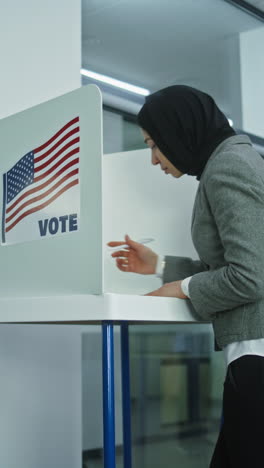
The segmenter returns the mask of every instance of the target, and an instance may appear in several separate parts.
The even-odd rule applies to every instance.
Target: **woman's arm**
[[[204,271],[208,269],[207,265],[200,260],[193,260],[187,257],[165,256],[165,266],[162,278],[163,280],[163,286],[160,288],[145,295],[152,296],[174,297],[182,299],[186,299],[189,298],[189,282],[192,277],[192,275],[198,272]],[[187,280],[187,284],[183,285],[185,279],[186,282]]]
[[[206,175],[205,186],[208,199],[215,221],[220,239],[224,249],[225,266],[218,269],[195,274],[190,281],[189,286],[190,298],[198,314],[206,319],[218,312],[233,309],[243,304],[257,301],[264,297],[264,180],[264,162],[259,166],[259,171],[252,168],[251,164],[236,154],[226,153],[211,163],[210,170]]]
[[[185,278],[193,275],[203,271],[207,271],[208,267],[205,263],[200,260],[192,260],[191,258],[178,256],[165,256],[165,265],[163,275],[163,283],[168,283],[174,281],[181,280]]]

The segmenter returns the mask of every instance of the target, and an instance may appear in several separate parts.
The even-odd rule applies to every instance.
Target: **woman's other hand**
[[[147,294],[145,295],[148,296],[172,297],[181,299],[185,299],[189,298],[183,293],[181,286],[182,281],[180,280],[181,281],[176,281],[164,284],[163,286],[158,289]]]
[[[134,241],[127,235],[125,237],[125,242],[128,248],[122,249],[116,251],[111,254],[113,258],[116,258],[116,264],[119,269],[124,272],[130,272],[142,274],[155,274],[158,259],[158,255],[149,248],[141,244]],[[118,241],[110,241],[107,245],[111,247],[115,247],[124,245],[124,242]]]

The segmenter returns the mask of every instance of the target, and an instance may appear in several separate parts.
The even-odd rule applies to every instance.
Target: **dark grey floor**
[[[218,404],[211,405],[206,412],[208,417],[202,420],[178,422],[174,424],[162,424],[160,407],[160,401],[154,400],[150,400],[143,411],[139,411],[139,407],[132,406],[132,436],[133,440],[132,453],[132,468],[208,468],[218,434],[221,409]],[[87,453],[85,457],[83,468],[103,468],[102,450],[96,455]],[[123,462],[122,449],[118,448],[116,454],[116,468],[123,468]]]
[[[192,437],[174,441],[172,440],[148,443],[141,445],[134,446],[133,449],[132,464],[133,468],[208,468],[215,441],[217,434],[215,433],[209,436],[199,437]],[[101,457],[88,459],[84,465],[85,468],[103,468],[103,461]],[[123,456],[117,454],[116,459],[116,468],[123,468]]]

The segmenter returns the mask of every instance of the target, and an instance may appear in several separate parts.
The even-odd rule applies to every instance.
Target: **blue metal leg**
[[[124,468],[131,468],[132,464],[131,445],[131,417],[130,394],[130,377],[129,354],[129,338],[128,323],[121,323],[121,356],[122,378],[122,396],[123,418],[123,439],[124,461]]]
[[[103,362],[103,411],[104,447],[104,468],[115,468],[116,465],[115,460],[115,416],[114,393],[114,353],[113,330],[113,324],[107,322],[103,322],[102,327],[102,333],[103,337],[102,344],[103,350],[102,354]]]
[[[140,334],[140,345],[139,378],[139,406],[138,411],[139,417],[137,433],[137,436],[140,441],[143,442],[146,435],[147,407],[146,389],[147,385],[148,376],[147,375],[148,369],[146,353],[147,334]],[[145,443],[141,443],[138,447],[139,454],[139,458],[137,462],[137,468],[144,468],[146,465],[146,456]]]

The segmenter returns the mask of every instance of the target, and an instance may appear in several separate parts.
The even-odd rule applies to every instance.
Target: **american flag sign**
[[[80,141],[80,133],[79,116],[70,121],[59,130],[50,139],[40,146],[30,151],[19,160],[8,172],[3,175],[3,205],[2,228],[2,243],[6,243],[6,237],[10,231],[14,229],[26,218],[36,212],[44,209],[73,187],[79,184],[79,163]]]

